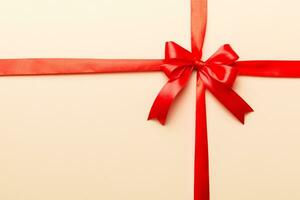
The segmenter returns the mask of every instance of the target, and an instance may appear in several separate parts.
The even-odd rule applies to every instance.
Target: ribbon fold
[[[223,106],[227,109],[243,124],[245,115],[253,110],[232,88],[232,87],[238,75],[251,76],[300,78],[300,61],[275,61],[271,60],[241,61],[237,61],[239,57],[228,44],[221,47],[207,61],[202,61],[202,51],[206,32],[207,16],[207,0],[191,0],[191,45],[192,53],[173,42],[167,42],[165,50],[165,59],[55,59],[0,59],[0,76],[35,75],[83,74],[98,73],[142,72],[163,71],[169,79],[157,96],[153,104],[149,114],[148,119],[157,119],[161,124],[165,124],[169,109],[179,93],[185,88],[193,72],[196,71],[197,75],[196,100],[196,117],[195,146],[194,179],[194,200],[209,200],[209,165],[205,98],[205,93],[206,89],[210,91]]]
[[[169,80],[160,92],[155,100],[150,112],[148,119],[157,119],[161,124],[165,124],[169,109],[178,94],[185,88],[193,70],[196,70],[198,75],[198,82],[202,81],[207,89],[232,113],[240,122],[244,123],[244,116],[248,113],[253,111],[251,107],[236,93],[233,91],[232,87],[237,76],[237,71],[233,64],[238,60],[238,56],[228,44],[222,46],[205,62],[199,60],[190,52],[174,42],[167,42],[165,50],[165,61],[161,68],[164,73],[168,76]]]

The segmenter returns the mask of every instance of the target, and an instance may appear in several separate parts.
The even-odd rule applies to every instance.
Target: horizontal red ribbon
[[[163,63],[163,60],[155,59],[59,59],[61,58],[55,59],[48,58],[50,59],[0,59],[0,75],[3,76],[30,75],[48,75],[71,74],[78,74],[101,73],[109,73],[132,72],[145,72],[160,71],[160,67]]]
[[[249,76],[298,78],[300,75],[300,61],[277,61],[273,60],[237,61],[238,57],[236,53],[231,49],[230,45],[223,45],[208,61],[202,61],[202,50],[206,32],[207,14],[207,0],[191,0],[191,41],[192,51],[190,52],[173,42],[167,42],[166,49],[165,59],[0,59],[0,76],[35,75],[87,74],[98,73],[145,72],[163,71],[168,76],[169,80],[160,92],[153,105],[149,115],[149,119],[157,119],[164,125],[169,108],[177,96],[185,87],[190,77],[193,70],[197,70],[196,111],[195,159],[194,178],[194,200],[209,200],[209,171],[207,133],[205,99],[205,92],[207,88],[237,119],[243,123],[245,114],[251,112],[252,108],[231,88],[235,80],[238,75]]]
[[[239,61],[235,63],[235,66],[238,70],[239,75],[248,76],[272,77],[285,78],[283,77],[290,78],[299,78],[300,76],[300,61],[294,61],[272,60],[267,60],[263,61],[261,60],[257,60],[255,61]]]
[[[0,76],[36,75],[49,75],[72,74],[118,73],[127,72],[147,72],[162,71],[161,67],[164,63],[164,59],[80,59],[48,58],[46,59],[40,58],[26,59],[0,59]],[[233,64],[236,68],[239,75],[246,76],[276,77],[285,77],[290,78],[294,77],[296,78],[300,77],[300,61],[269,60],[257,60],[253,61],[238,61]]]

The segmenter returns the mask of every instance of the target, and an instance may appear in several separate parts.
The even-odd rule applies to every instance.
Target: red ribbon
[[[237,70],[232,64],[238,59],[238,55],[233,51],[230,45],[224,45],[213,55],[205,62],[200,61],[191,53],[174,42],[166,42],[165,61],[163,65],[161,65],[162,71],[168,76],[169,80],[167,84],[162,89],[156,99],[152,107],[149,115],[149,119],[156,119],[163,124],[165,124],[168,111],[175,98],[184,88],[189,80],[193,70],[197,70],[197,79],[198,85],[202,82],[207,89],[241,122],[244,123],[244,115],[254,110],[237,94],[231,88],[237,76]]]
[[[224,45],[206,61],[202,61],[202,50],[206,31],[207,15],[207,0],[191,0],[191,39],[192,53],[173,42],[166,42],[165,59],[161,60],[153,59],[148,60],[142,59],[138,60],[130,59],[4,59],[0,60],[0,75],[5,76],[28,75],[82,74],[95,73],[140,72],[162,71],[168,76],[169,80],[159,93],[153,105],[149,115],[149,119],[157,119],[160,123],[164,124],[170,107],[176,97],[185,87],[193,71],[197,70],[196,109],[195,159],[194,176],[194,200],[209,200],[209,173],[208,150],[205,99],[205,93],[206,89],[210,91],[240,122],[244,123],[245,114],[253,111],[251,107],[236,93],[233,91],[232,87],[237,75],[252,76],[275,77],[300,77],[300,61],[237,61],[238,56],[229,45]]]

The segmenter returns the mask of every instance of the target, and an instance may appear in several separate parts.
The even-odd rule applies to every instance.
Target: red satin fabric
[[[173,42],[166,42],[165,60],[162,69],[168,77],[169,79],[168,83],[164,86],[158,95],[151,109],[148,119],[156,119],[163,124],[165,124],[168,111],[176,97],[185,87],[194,69],[198,71],[197,81],[199,85],[203,82],[205,87],[240,121],[244,124],[244,116],[249,112],[253,111],[249,105],[238,95],[231,88],[237,76],[237,70],[232,65],[238,58],[238,56],[229,45],[224,45],[205,62],[199,61],[193,56],[193,54],[177,44]]]
[[[160,123],[165,124],[169,109],[176,97],[185,87],[189,80],[193,70],[197,70],[196,109],[195,157],[194,178],[194,200],[209,200],[209,167],[207,133],[206,117],[205,96],[206,89],[210,91],[240,122],[244,123],[244,118],[246,114],[253,111],[251,107],[231,88],[235,80],[238,75],[251,76],[274,77],[300,77],[300,61],[237,61],[238,55],[233,51],[229,45],[224,45],[212,56],[205,62],[201,60],[207,21],[207,0],[191,0],[191,52],[181,47],[173,42],[166,42],[165,59],[142,59],[138,60],[130,59],[4,59],[0,60],[0,75],[5,76],[28,75],[48,75],[71,74],[108,73],[133,72],[142,72],[163,71],[167,76],[170,79],[162,89],[154,102],[149,115],[148,119],[157,119]]]
[[[195,141],[195,145],[194,168],[194,200],[209,200],[210,198],[209,187],[210,189],[209,180],[209,158],[208,145],[206,115],[205,91],[205,85],[200,81],[198,81],[196,89],[196,116],[195,123],[196,121]],[[197,74],[197,80],[201,79],[198,72]]]
[[[195,200],[209,200],[209,167],[206,123],[205,98],[205,90],[208,89],[240,122],[244,123],[244,119],[246,114],[253,111],[251,107],[236,93],[231,89],[237,76],[238,71],[234,65],[238,59],[238,56],[229,45],[224,45],[217,50],[207,61],[203,62],[192,53],[180,46],[174,42],[167,42],[165,50],[165,61],[161,68],[164,73],[168,76],[169,80],[159,93],[151,109],[148,119],[157,119],[160,123],[165,124],[167,115],[170,107],[179,93],[185,88],[193,70],[197,70],[196,121],[195,148],[195,165],[194,196]]]
[[[300,76],[300,61],[293,61],[271,60],[267,60],[263,61],[259,60],[253,61],[239,61],[234,64],[238,70],[239,75],[248,76],[272,77],[282,78],[284,77],[287,78],[299,78]]]
[[[139,59],[61,59],[0,59],[0,75],[3,76],[30,75],[48,75],[71,74],[100,73],[109,73],[132,72],[143,72],[160,71],[160,65],[163,64],[163,60],[159,60],[151,59],[153,60]]]

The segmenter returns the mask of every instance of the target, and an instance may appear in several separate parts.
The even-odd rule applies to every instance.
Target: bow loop
[[[222,46],[205,62],[208,64],[213,64],[230,65],[232,64],[239,59],[239,57],[235,51],[233,50],[229,44],[226,44]]]
[[[236,69],[232,66],[231,65],[235,63],[238,59],[239,57],[235,51],[233,50],[229,44],[226,44],[222,46],[205,62],[207,67],[202,70],[204,70],[213,78],[227,87],[232,87],[234,82],[235,82],[237,75],[237,69]]]
[[[151,109],[148,119],[157,119],[160,123],[164,124],[170,107],[178,95],[186,86],[194,69],[196,69],[198,74],[198,82],[201,81],[208,90],[241,122],[244,123],[244,117],[246,113],[253,111],[251,107],[237,94],[232,90],[232,86],[237,76],[237,70],[233,65],[239,57],[229,45],[224,45],[221,47],[205,62],[196,59],[192,53],[180,46],[174,42],[166,42],[165,57],[164,63],[161,67],[162,71],[168,76],[169,80],[161,90],[158,95]]]
[[[171,41],[167,42],[166,41],[165,48],[165,61],[169,61],[173,59],[186,61],[190,61],[194,60],[194,58],[191,52],[190,52],[176,43]]]
[[[169,79],[170,80],[178,79],[181,76],[185,69],[185,66],[184,65],[168,64],[163,64],[162,66],[161,64],[161,69],[166,75]]]
[[[214,79],[219,82],[225,85],[226,87],[231,88],[233,85],[236,79],[237,75],[238,72],[236,68],[233,67],[228,65],[216,64],[211,64],[207,66],[209,67],[205,67],[200,70],[203,70],[208,74]]]
[[[165,47],[165,58],[164,63],[165,64],[161,65],[161,70],[167,75],[170,80],[178,79],[182,74],[184,71],[186,67],[193,67],[194,63],[193,59],[193,55],[187,50],[182,47],[176,43],[169,41],[171,42],[166,42]]]

